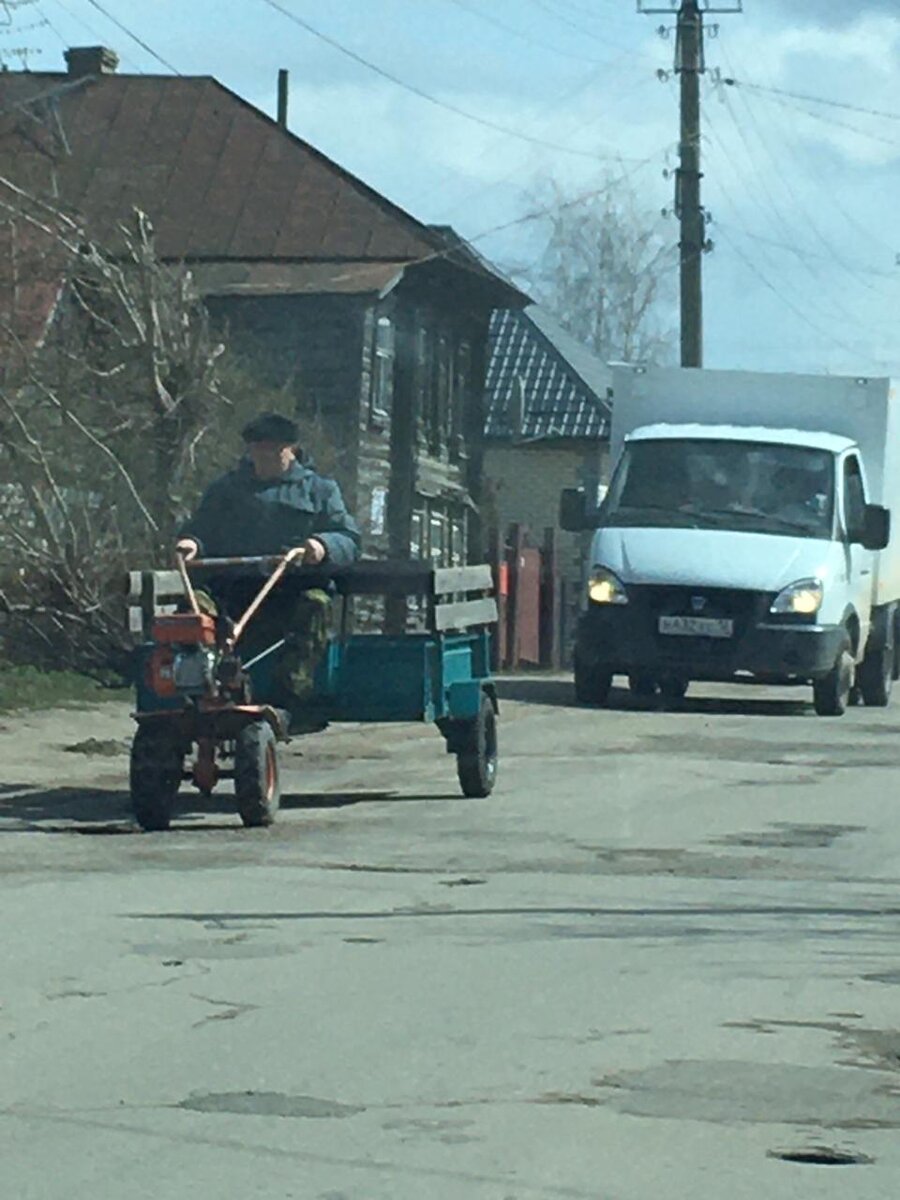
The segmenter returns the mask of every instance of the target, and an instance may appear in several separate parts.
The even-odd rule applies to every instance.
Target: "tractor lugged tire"
[[[489,696],[483,694],[478,716],[473,720],[466,734],[466,745],[457,755],[457,770],[459,782],[464,796],[471,798],[487,798],[493,790],[497,778],[498,757],[497,717],[493,702]]]
[[[238,811],[244,825],[249,828],[264,827],[272,824],[279,809],[280,789],[276,735],[266,722],[255,722],[245,726],[238,734],[235,744],[234,777],[235,794]]]
[[[184,751],[179,739],[169,729],[143,724],[138,727],[132,745],[130,763],[130,786],[132,806],[136,822],[146,831],[164,831],[169,829],[173,810],[182,780]]]

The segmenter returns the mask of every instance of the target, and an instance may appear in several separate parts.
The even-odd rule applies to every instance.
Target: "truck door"
[[[859,460],[852,452],[844,458],[841,485],[841,518],[849,602],[853,604],[859,619],[861,628],[860,654],[865,647],[871,622],[871,609],[873,590],[874,555],[858,544],[850,544],[853,532],[863,529],[866,500],[865,485]]]

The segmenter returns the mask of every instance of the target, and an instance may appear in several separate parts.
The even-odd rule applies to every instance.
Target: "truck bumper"
[[[591,606],[579,622],[575,651],[579,669],[626,674],[672,675],[695,681],[725,681],[746,673],[764,682],[801,682],[823,677],[832,669],[848,637],[842,626],[779,624],[773,618],[737,622],[733,638],[689,637],[659,634],[658,622],[637,606]],[[768,615],[768,603],[763,610]]]

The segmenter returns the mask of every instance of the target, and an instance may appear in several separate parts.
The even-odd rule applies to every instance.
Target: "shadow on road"
[[[328,793],[306,793],[282,795],[280,806],[284,810],[327,809],[370,803],[426,803],[439,801],[443,802],[462,799],[460,793],[425,795],[401,795],[391,791],[362,791],[358,792]]]
[[[69,820],[98,823],[121,821],[130,817],[130,799],[128,791],[92,789],[70,787],[40,788],[25,784],[15,785],[4,785],[0,800],[0,821],[9,820],[29,824],[50,821]]]
[[[25,784],[4,784],[0,790],[0,832],[22,832],[21,825],[37,827],[41,833],[122,834],[137,831],[133,823],[129,791],[61,787],[44,789]],[[281,810],[327,810],[360,804],[383,803],[422,803],[460,799],[460,795],[399,795],[393,791],[364,791],[323,793],[289,793],[281,796]],[[234,796],[229,792],[217,793],[207,800],[187,789],[180,793],[173,819],[181,831],[192,829],[190,822],[209,815],[236,814]],[[194,827],[205,832],[233,827],[205,822]],[[58,822],[74,822],[62,826]]]
[[[575,699],[572,678],[525,677],[520,676],[512,678],[496,678],[497,690],[500,700],[554,707],[575,708],[590,711],[664,712],[677,715],[806,716],[813,714],[809,700],[798,698],[754,698],[749,685],[745,685],[747,694],[727,697],[687,697],[682,701],[666,700],[659,696],[648,698],[635,696],[625,687],[613,687],[608,704],[603,708],[580,704]]]
[[[500,676],[495,679],[499,699],[524,703],[563,707],[575,707],[575,701],[572,680],[568,678],[561,679],[557,677],[549,678],[540,676],[504,678]]]

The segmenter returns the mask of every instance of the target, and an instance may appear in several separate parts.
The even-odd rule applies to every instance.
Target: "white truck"
[[[617,365],[613,370],[612,480],[599,511],[587,512],[582,492],[563,492],[560,521],[567,530],[594,528],[575,654],[575,690],[581,702],[605,704],[614,674],[627,675],[634,691],[683,697],[691,680],[811,684],[817,713],[841,716],[852,699],[883,707],[900,672],[900,541],[890,537],[890,512],[900,512],[900,400],[892,380]]]

